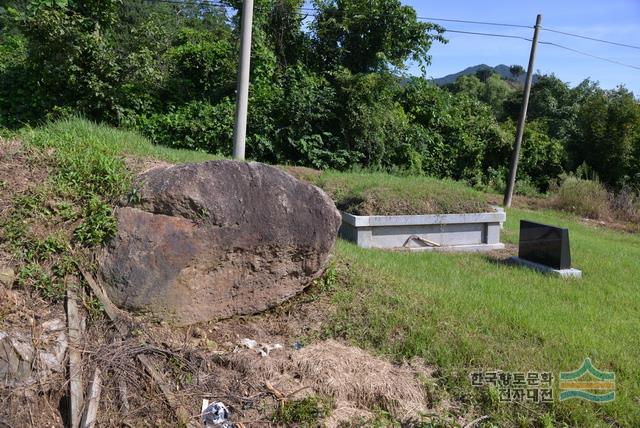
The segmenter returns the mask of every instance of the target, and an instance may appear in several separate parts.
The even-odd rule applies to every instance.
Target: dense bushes
[[[301,0],[258,0],[255,9],[247,149],[248,157],[267,162],[344,169],[354,166],[463,180],[475,185],[503,189],[514,136],[521,91],[517,83],[484,70],[476,76],[465,76],[446,88],[438,88],[424,78],[404,78],[401,67],[410,59],[428,67],[432,42],[445,42],[440,26],[417,21],[415,11],[396,0],[326,0],[313,2],[319,12],[309,26],[295,10],[305,3]],[[237,61],[239,13],[228,16],[224,9],[196,1],[183,2],[42,0],[13,0],[0,10],[0,126],[16,127],[70,114],[79,114],[95,120],[140,130],[157,144],[230,155]],[[545,192],[562,172],[572,171],[586,162],[607,187],[622,189],[640,185],[640,108],[634,95],[622,88],[607,92],[588,80],[573,88],[553,76],[542,76],[532,90],[529,121],[524,137],[517,189]]]
[[[576,129],[570,141],[572,161],[576,164],[586,163],[596,172],[602,181],[615,187],[621,187],[626,184],[640,184],[640,160],[637,156],[640,145],[640,105],[630,92],[623,88],[610,91],[595,88],[582,102],[578,111],[576,122]]]
[[[602,184],[595,180],[588,180],[571,177],[567,177],[561,185],[556,198],[556,206],[562,210],[573,212],[582,216],[597,219],[607,218],[608,212],[608,193]]]
[[[620,220],[626,222],[640,222],[640,199],[638,192],[626,187],[615,193],[610,192],[597,180],[582,179],[574,176],[565,176],[554,200],[555,207],[589,218],[603,220]]]
[[[202,101],[193,101],[166,113],[154,114],[150,116],[138,116],[130,119],[129,124],[139,129],[153,141],[171,147],[205,151],[210,153],[231,156],[231,143],[233,127],[233,105],[228,99],[214,106]]]

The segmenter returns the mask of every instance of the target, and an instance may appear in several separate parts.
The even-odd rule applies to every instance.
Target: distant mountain
[[[479,71],[485,69],[493,70],[503,78],[507,80],[516,81],[522,84],[524,84],[526,77],[526,71],[517,78],[511,74],[509,66],[502,64],[492,67],[485,64],[480,64],[465,69],[459,72],[442,77],[433,79],[433,82],[438,86],[442,86],[453,83],[461,76],[468,75],[474,75]],[[533,80],[534,84],[537,81],[538,75],[534,73]]]

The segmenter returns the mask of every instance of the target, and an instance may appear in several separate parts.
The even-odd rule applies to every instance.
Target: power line
[[[584,39],[614,45],[631,48],[640,50],[640,46],[631,45],[622,43],[605,40],[591,37],[572,33],[566,32],[561,31],[543,27],[541,30],[565,35]]]
[[[525,28],[529,29],[533,28],[532,26],[504,23],[489,22],[481,21],[472,21],[466,20],[445,18],[423,17],[417,17],[417,19],[422,20],[437,21],[448,22],[465,23],[482,25],[499,26],[506,27]]]
[[[592,54],[566,46],[551,42],[540,41],[539,43],[552,46],[611,63],[639,70],[639,66],[628,64],[608,58]],[[529,26],[513,24],[478,21],[472,21],[455,19],[424,17],[418,17],[417,19],[426,20],[465,23],[484,25],[490,25],[507,27],[526,28],[533,28]],[[517,39],[531,42],[530,38],[514,35],[457,30],[453,29],[445,29],[445,32],[490,37]],[[542,30],[582,38],[636,49],[640,49],[638,46],[628,45],[580,35],[546,28],[541,28]],[[318,9],[301,7],[298,11],[289,10],[285,13],[310,16],[318,16],[312,12],[320,12]],[[216,8],[225,9],[233,9],[233,7],[223,4],[214,0],[202,0],[194,3],[203,4]],[[151,0],[157,2],[180,5],[186,5],[186,2],[178,0]]]
[[[631,68],[635,69],[640,70],[639,66],[628,64],[615,60],[595,55],[582,51],[571,48],[566,46],[551,42],[545,42],[541,41],[540,43],[542,44],[554,46],[563,49],[586,56],[612,63]]]
[[[552,42],[547,42],[541,41],[538,43],[553,46],[583,55],[608,62],[627,67],[635,69],[640,70],[639,66],[628,64],[615,60],[608,58],[599,56],[582,51]],[[510,35],[491,33],[472,32],[468,31],[454,30],[447,29],[446,32],[458,33],[471,35],[475,35],[495,37],[504,38],[519,39],[527,41],[531,41],[531,39],[525,37]]]
[[[218,9],[223,10],[236,10],[235,7],[218,2],[214,1],[202,0],[197,0],[190,4],[185,1],[177,0],[147,0],[156,3],[162,3],[175,5],[180,6],[197,6],[204,5]],[[317,16],[317,14],[302,11],[305,10],[316,10],[318,9],[303,8],[298,11],[292,10],[285,11],[286,14],[293,14],[301,16]],[[257,7],[253,7],[257,10],[267,11],[271,11],[271,8]]]
[[[200,1],[196,2],[192,4],[182,1],[178,0],[148,0],[154,3],[163,3],[176,5],[181,6],[197,6],[204,5],[220,9],[233,9],[233,7],[218,2]]]
[[[531,41],[531,39],[521,36],[491,33],[475,32],[457,30],[445,29],[445,32],[458,33],[472,35],[477,35],[494,37],[519,39],[527,41]]]

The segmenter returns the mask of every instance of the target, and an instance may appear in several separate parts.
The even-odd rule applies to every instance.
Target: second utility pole
[[[536,23],[532,43],[525,84],[522,104],[517,126],[517,133],[515,143],[513,149],[507,186],[504,197],[504,206],[510,208],[516,179],[519,156],[524,130],[532,80],[540,27],[541,27],[542,15],[537,15]]]
[[[235,119],[233,137],[233,158],[236,160],[245,160],[245,147],[247,120],[249,83],[250,73],[251,40],[252,34],[253,0],[243,0],[240,42],[240,56],[237,82],[236,105]]]

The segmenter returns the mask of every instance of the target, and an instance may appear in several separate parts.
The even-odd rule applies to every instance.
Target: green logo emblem
[[[612,372],[603,372],[596,369],[592,364],[590,359],[586,358],[583,362],[581,367],[574,371],[570,372],[560,372],[560,380],[559,384],[561,401],[574,398],[582,399],[593,402],[602,403],[609,402],[615,399],[615,374]]]

